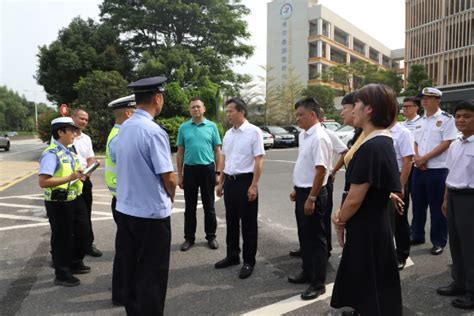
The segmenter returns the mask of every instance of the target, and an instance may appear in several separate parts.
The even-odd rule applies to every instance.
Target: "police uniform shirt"
[[[41,174],[53,176],[59,167],[59,163],[57,155],[51,152],[45,152],[40,159],[40,166],[38,174],[43,175]],[[55,140],[53,141],[59,148],[65,152],[74,171],[75,165],[74,159],[71,152],[64,146],[60,143]]]
[[[469,188],[474,190],[474,135],[473,135],[466,139],[458,139],[452,143],[448,150],[446,164],[449,171],[446,181],[446,183],[449,188],[464,189]]]
[[[396,123],[390,130],[396,155],[397,163],[399,172],[401,172],[403,165],[403,158],[414,155],[414,141],[412,136],[409,130],[405,127],[399,123]]]
[[[255,157],[260,156],[265,154],[262,132],[258,127],[246,121],[238,128],[233,127],[226,132],[223,141],[222,153],[225,159],[225,164],[224,173],[228,175],[232,175],[246,173],[251,173],[254,171]]]
[[[172,203],[161,178],[161,174],[173,172],[173,168],[169,141],[167,133],[157,124],[153,121],[153,117],[145,111],[138,109],[133,116],[124,122],[121,126],[115,146],[115,155],[117,178],[117,211],[135,217],[154,219],[166,218],[170,216]]]
[[[418,121],[422,118],[418,115],[417,115],[411,120],[406,120],[401,124],[405,127],[412,133],[414,133],[415,130],[418,123]]]
[[[419,120],[414,133],[415,142],[418,147],[418,153],[421,157],[430,152],[442,142],[450,140],[455,140],[457,136],[457,130],[455,126],[454,119],[451,115],[439,109],[434,115],[427,117],[426,114]],[[439,155],[427,161],[427,168],[435,169],[438,168],[446,168],[445,161],[446,163],[447,150],[440,155]]]
[[[322,166],[327,170],[324,179],[322,186],[326,185],[330,172],[331,157],[333,149],[330,139],[328,135],[319,122],[306,131],[299,134],[299,144],[298,155],[293,174],[293,182],[296,187],[304,188],[308,188],[312,187],[316,171],[315,166]]]
[[[85,169],[87,166],[87,160],[88,158],[92,158],[95,156],[94,153],[91,138],[86,134],[82,132],[80,132],[82,133],[74,138],[74,142],[73,144],[81,164],[82,169]]]

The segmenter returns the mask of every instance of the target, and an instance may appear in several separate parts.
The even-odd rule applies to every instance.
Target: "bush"
[[[177,149],[177,140],[178,132],[180,125],[189,119],[189,118],[184,117],[180,116],[175,116],[177,117],[167,118],[158,118],[157,123],[161,125],[167,132],[169,137],[171,149],[174,153]]]
[[[40,114],[38,118],[38,137],[44,142],[48,143],[51,139],[51,121],[56,118],[59,117],[59,113],[56,111],[51,109],[47,109],[44,113]]]

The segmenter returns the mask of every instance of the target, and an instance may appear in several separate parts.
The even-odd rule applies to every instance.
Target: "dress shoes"
[[[301,249],[296,249],[298,250],[293,250],[289,252],[289,255],[292,257],[302,257],[302,253]]]
[[[425,243],[425,241],[417,240],[410,240],[410,245],[415,246],[420,245]]]
[[[214,250],[218,249],[218,243],[216,239],[214,238],[215,239],[208,240],[208,245],[210,249]]]
[[[444,296],[457,296],[465,294],[465,290],[457,286],[454,282],[449,285],[450,286],[442,287],[438,288],[437,291],[438,294]]]
[[[100,257],[104,254],[102,252],[95,247],[95,245],[92,245],[91,247],[86,250],[86,255],[88,255],[94,257]]]
[[[454,299],[452,302],[452,306],[456,308],[465,309],[474,309],[474,295],[470,294],[466,294],[465,296],[458,298]]]
[[[406,264],[406,260],[404,259],[399,259],[398,262],[397,267],[399,271],[403,270]]]
[[[218,269],[226,268],[231,266],[238,265],[240,264],[240,260],[239,258],[233,259],[227,257],[220,261],[219,261],[215,264],[215,268]]]
[[[244,264],[241,269],[239,273],[239,278],[241,279],[245,279],[247,278],[253,273],[254,267],[249,264]]]
[[[301,299],[304,300],[311,300],[315,299],[326,292],[326,289],[324,285],[316,287],[314,285],[310,285],[301,295]]]
[[[80,285],[80,280],[77,278],[71,275],[71,276],[63,278],[60,278],[56,277],[54,281],[54,284],[60,286],[68,287],[72,287]]]
[[[91,270],[92,269],[88,266],[84,265],[84,264],[81,260],[80,262],[73,264],[73,265],[71,269],[72,274],[86,274],[90,272]]]
[[[301,284],[310,283],[310,279],[303,273],[305,272],[300,272],[300,273],[296,275],[292,275],[288,276],[288,282],[290,283],[297,284]]]
[[[187,240],[182,244],[180,249],[184,252],[189,250],[194,244],[195,243]]]
[[[434,255],[439,255],[443,253],[443,247],[439,246],[433,246],[431,250],[431,254]]]

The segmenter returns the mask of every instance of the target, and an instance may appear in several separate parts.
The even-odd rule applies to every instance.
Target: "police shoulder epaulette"
[[[444,111],[443,110],[441,114],[450,118],[452,117],[452,115]]]

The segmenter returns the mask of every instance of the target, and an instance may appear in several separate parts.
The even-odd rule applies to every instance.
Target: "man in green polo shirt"
[[[181,189],[184,189],[185,203],[185,223],[184,227],[185,241],[181,247],[181,251],[187,251],[195,243],[196,221],[196,215],[198,192],[200,188],[202,202],[204,210],[206,238],[211,249],[218,249],[218,244],[216,238],[216,230],[217,224],[214,203],[214,189],[216,182],[216,178],[222,172],[217,168],[220,166],[221,152],[220,148],[221,140],[216,124],[204,118],[205,108],[204,104],[199,98],[195,98],[190,101],[189,109],[192,119],[182,124],[179,129],[177,145],[178,147],[177,156],[178,184]]]

